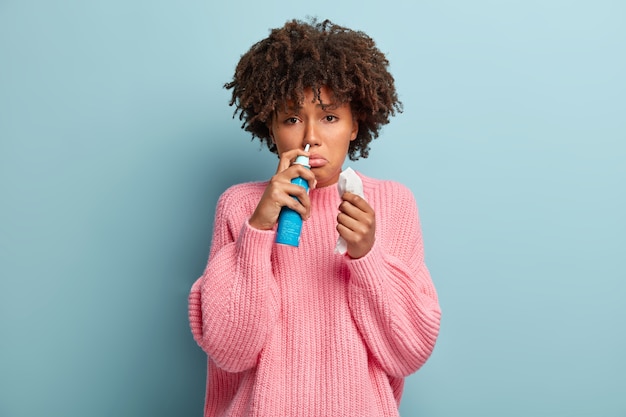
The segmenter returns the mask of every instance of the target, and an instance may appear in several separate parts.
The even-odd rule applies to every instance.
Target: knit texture
[[[416,204],[410,190],[396,182],[371,179],[359,174],[363,180],[365,198],[376,212],[376,241],[370,252],[359,260],[333,253],[338,236],[336,218],[341,200],[335,186],[311,190],[311,218],[304,222],[299,248],[274,244],[275,230],[261,231],[253,228],[247,223],[268,183],[244,183],[229,188],[219,199],[209,260],[203,275],[192,286],[189,298],[189,319],[194,338],[208,356],[205,416],[292,416],[296,417],[397,416],[405,377],[419,369],[432,353],[439,331],[440,310],[435,290],[424,262],[422,240]]]

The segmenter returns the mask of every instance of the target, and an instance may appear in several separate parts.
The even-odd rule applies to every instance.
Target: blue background
[[[200,416],[204,396],[205,356],[192,339],[186,318],[186,297],[191,284],[201,273],[208,255],[215,203],[227,185],[271,176],[277,159],[240,129],[222,85],[229,80],[239,56],[273,28],[294,17],[318,16],[369,33],[389,58],[405,110],[384,129],[367,160],[348,164],[371,176],[402,181],[412,189],[420,205],[427,259],[444,312],[440,338],[431,360],[407,381],[402,416],[626,416],[626,219],[626,4],[622,1],[406,1],[228,2],[156,0],[30,1],[0,0],[0,416]]]

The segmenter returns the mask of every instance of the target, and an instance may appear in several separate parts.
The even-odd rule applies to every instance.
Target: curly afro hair
[[[271,139],[268,124],[279,106],[286,106],[288,102],[303,103],[305,90],[309,88],[314,92],[314,100],[321,103],[320,88],[326,85],[332,92],[337,103],[350,103],[353,114],[359,125],[357,138],[350,142],[348,153],[350,159],[367,158],[371,141],[378,137],[381,127],[389,122],[389,118],[402,110],[402,105],[397,96],[393,77],[387,69],[389,62],[370,37],[361,31],[355,31],[335,24],[328,20],[322,22],[312,19],[309,23],[297,20],[288,21],[282,28],[273,29],[268,37],[254,44],[241,58],[236,68],[233,80],[223,86],[232,90],[231,106],[235,105],[234,117],[239,113],[239,119],[243,121],[242,128],[251,133],[253,138],[258,137],[272,152],[278,153]]]

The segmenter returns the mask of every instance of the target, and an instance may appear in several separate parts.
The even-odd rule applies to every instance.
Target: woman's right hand
[[[310,215],[310,200],[307,192],[303,187],[291,183],[291,180],[297,177],[303,177],[308,183],[310,189],[314,189],[316,184],[315,177],[311,170],[299,164],[293,164],[297,156],[302,155],[308,156],[308,153],[300,149],[293,149],[282,153],[279,157],[279,161],[276,173],[270,180],[256,208],[249,221],[250,226],[262,230],[268,230],[273,228],[277,222],[282,207],[286,206],[294,210],[300,214],[304,220],[308,219]]]

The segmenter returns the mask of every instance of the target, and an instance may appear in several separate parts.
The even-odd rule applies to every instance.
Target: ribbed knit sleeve
[[[279,298],[270,262],[274,233],[270,231],[260,231],[248,225],[249,208],[241,206],[241,193],[251,192],[244,187],[238,187],[226,191],[220,198],[217,205],[213,237],[209,262],[203,274],[193,285],[189,298],[189,315],[192,332],[195,339],[217,366],[229,372],[240,372],[254,367],[277,318],[279,309]]]
[[[351,273],[348,292],[350,308],[354,319],[370,351],[385,371],[391,376],[404,377],[414,372],[424,364],[432,352],[438,335],[441,314],[436,293],[424,260],[424,253],[417,206],[410,191],[397,183],[387,182],[385,186],[370,190],[370,196],[374,201],[385,202],[376,214],[377,226],[377,239],[371,251],[364,258],[347,260]]]

